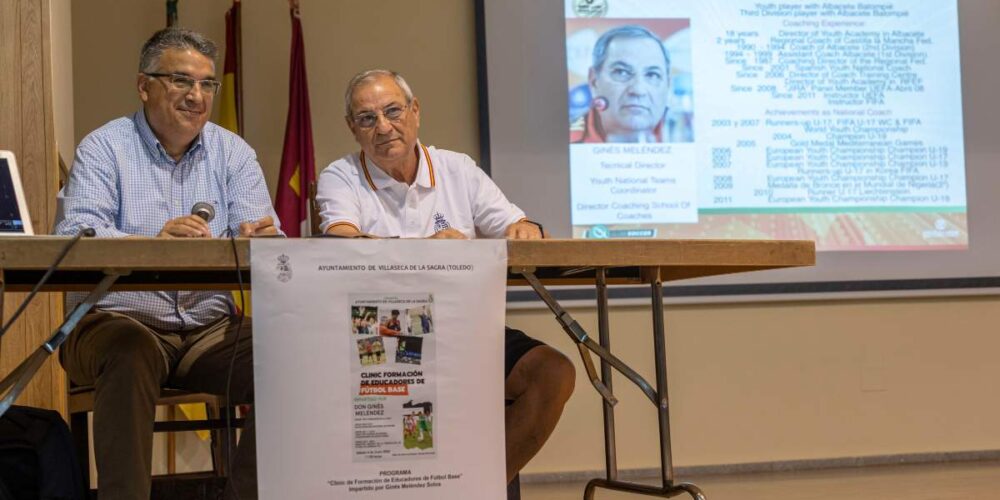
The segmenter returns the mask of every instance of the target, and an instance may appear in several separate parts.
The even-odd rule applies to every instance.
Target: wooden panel
[[[17,157],[30,216],[34,225],[40,223],[40,201],[46,194],[44,190],[46,153],[44,129],[43,70],[42,72],[40,7],[38,1],[27,0],[21,2],[20,13],[19,40],[21,44],[20,79],[22,141]],[[47,323],[45,316],[49,310],[38,301],[34,301],[19,319],[17,325],[25,355],[33,352],[35,343],[45,337],[40,331]],[[21,399],[24,404],[40,403],[51,381],[51,371],[43,366],[25,390]]]
[[[0,80],[0,149],[11,149],[17,156],[32,223],[37,233],[49,232],[55,205],[57,171],[51,101],[51,79],[49,47],[49,0],[0,0],[0,65],[17,77]],[[50,336],[62,314],[61,294],[40,294],[1,341],[0,350],[0,375],[7,373]],[[65,411],[65,376],[54,359],[47,362],[18,400],[19,404],[44,407]],[[22,294],[5,294],[5,321],[26,295]]]
[[[22,134],[20,116],[21,112],[21,89],[20,78],[0,78],[0,148],[12,150],[18,155],[20,151]],[[20,33],[20,18],[21,2],[17,0],[0,0],[0,68],[10,68],[9,74],[20,75],[21,56]],[[8,373],[25,355],[25,340],[22,332],[13,328],[4,338],[0,339],[0,375]],[[22,294],[4,294],[4,304],[13,304],[20,302]],[[5,322],[12,308],[8,305],[3,316]]]
[[[21,141],[21,129],[19,119],[21,106],[20,101],[20,87],[19,78],[5,78],[0,80],[0,149],[19,150]],[[4,68],[5,73],[9,75],[19,75],[20,58],[19,29],[19,0],[0,0],[0,68]]]

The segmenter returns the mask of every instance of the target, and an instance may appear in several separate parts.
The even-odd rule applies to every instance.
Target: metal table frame
[[[120,275],[114,272],[108,272],[104,277],[87,296],[66,318],[49,339],[39,347],[10,373],[0,381],[0,417],[10,408],[44,362],[52,354],[65,342],[78,323],[111,287]],[[2,311],[2,300],[0,300],[0,311]]]
[[[510,283],[526,282],[545,303],[579,350],[588,378],[603,400],[606,477],[588,482],[583,498],[591,500],[598,488],[669,498],[686,493],[696,500],[707,498],[694,484],[674,482],[669,421],[669,403],[664,332],[663,281],[756,270],[814,265],[816,248],[810,241],[615,240],[597,241],[564,240],[508,241]],[[79,242],[43,290],[48,291],[93,290],[90,294],[43,345],[0,383],[0,415],[8,407],[42,363],[64,341],[79,320],[107,289],[124,290],[235,289],[240,279],[249,285],[249,240],[139,239],[86,239]],[[640,389],[657,409],[660,444],[660,486],[650,486],[620,480],[617,464],[614,409],[618,399],[614,396],[612,370],[616,370]],[[611,352],[607,284],[611,283],[640,284],[650,287],[656,379],[652,385]],[[0,278],[8,291],[27,290],[37,283],[68,239],[63,237],[0,238]],[[598,341],[594,340],[548,291],[543,283],[595,285],[598,317]],[[599,357],[599,376],[591,355]]]
[[[511,268],[512,273],[522,276],[555,316],[556,320],[577,346],[590,382],[602,398],[603,412],[606,475],[604,479],[593,479],[586,484],[584,500],[592,500],[597,488],[668,498],[686,493],[696,500],[704,500],[708,497],[693,483],[675,483],[673,471],[669,419],[669,403],[664,329],[663,286],[659,267],[641,268],[641,279],[650,285],[656,381],[655,389],[641,376],[611,352],[607,282],[607,267],[593,268],[597,300],[599,342],[595,342],[577,321],[560,305],[535,274],[535,268]],[[660,452],[660,487],[619,480],[614,417],[614,408],[618,401],[613,392],[612,369],[617,370],[642,391],[657,409]],[[591,352],[600,358],[601,373],[599,378],[592,359]]]

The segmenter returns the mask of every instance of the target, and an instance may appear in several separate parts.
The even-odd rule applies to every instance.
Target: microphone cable
[[[238,252],[232,228],[226,228],[232,248],[239,291],[240,305],[236,333],[231,353],[226,380],[225,399],[227,407],[225,412],[226,434],[226,455],[230,470],[226,471],[231,481],[233,464],[232,455],[232,425],[231,416],[236,407],[232,405],[231,394],[231,388],[233,372],[242,330],[243,321],[245,316],[245,293],[240,266]],[[238,500],[240,495],[234,485],[231,489]]]
[[[16,320],[23,312],[41,288],[47,282],[70,251],[83,236],[91,237],[95,236],[96,232],[93,228],[86,227],[79,230],[75,236],[70,241],[66,243],[54,262],[49,266],[46,272],[21,303],[17,310],[16,309],[8,321],[0,329],[0,339],[4,336]],[[0,294],[5,291],[6,282],[0,283]]]

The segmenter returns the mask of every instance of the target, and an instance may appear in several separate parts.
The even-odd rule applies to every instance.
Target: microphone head
[[[200,217],[207,223],[212,221],[215,216],[215,210],[214,206],[206,202],[196,202],[191,209],[191,214]]]
[[[80,230],[81,235],[85,237],[94,237],[96,234],[96,230],[92,228],[88,227],[87,227]]]

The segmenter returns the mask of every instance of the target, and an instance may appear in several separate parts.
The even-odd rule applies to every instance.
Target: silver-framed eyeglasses
[[[372,128],[377,124],[379,115],[383,116],[387,121],[395,123],[400,121],[403,117],[406,111],[411,106],[408,102],[404,107],[397,104],[393,104],[380,111],[364,112],[353,116],[352,119],[359,128],[366,129]]]
[[[200,86],[202,94],[213,95],[217,94],[222,84],[219,80],[209,79],[198,80],[186,75],[174,73],[143,73],[150,77],[165,78],[172,89],[186,93],[190,92],[196,84]]]
[[[649,67],[642,71],[638,71],[630,65],[622,63],[614,63],[609,69],[609,75],[612,80],[621,83],[626,83],[631,81],[638,76],[646,83],[655,87],[660,86],[666,79],[664,75],[665,71],[660,67]]]

